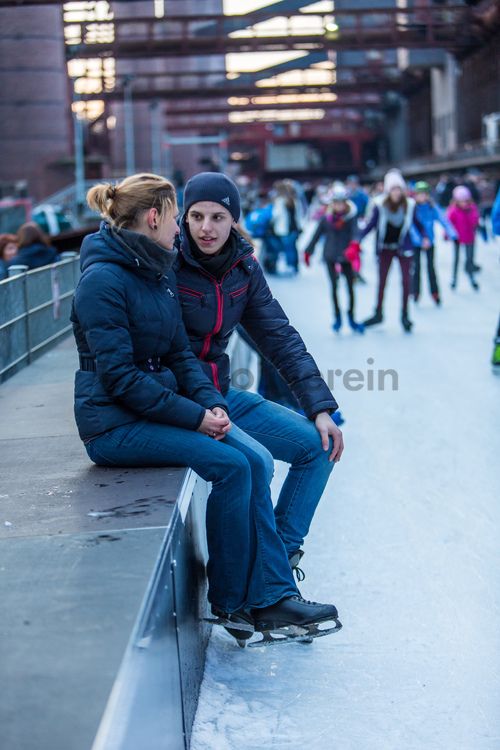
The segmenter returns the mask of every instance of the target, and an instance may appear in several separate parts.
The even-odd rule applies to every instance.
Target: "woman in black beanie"
[[[290,324],[288,318],[271,292],[251,246],[236,229],[240,214],[240,200],[237,186],[224,174],[205,172],[191,178],[185,188],[180,247],[175,266],[184,321],[192,347],[204,370],[228,401],[234,431],[243,441],[249,437],[263,446],[274,458],[292,464],[275,508],[276,529],[285,546],[292,567],[296,567],[303,553],[302,545],[334,464],[342,456],[343,435],[330,417],[338,406],[299,334]],[[249,391],[230,387],[229,358],[225,352],[232,332],[240,323],[261,354],[275,366],[291,389],[305,413],[304,417]]]

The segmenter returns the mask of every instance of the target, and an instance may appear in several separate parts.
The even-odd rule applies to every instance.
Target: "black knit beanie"
[[[186,214],[190,207],[194,204],[201,201],[209,201],[218,203],[223,206],[229,211],[236,222],[238,222],[240,215],[240,198],[238,189],[234,182],[224,174],[215,172],[202,172],[189,179],[184,190],[183,208]]]

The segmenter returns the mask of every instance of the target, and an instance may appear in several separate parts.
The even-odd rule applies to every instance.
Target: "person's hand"
[[[342,432],[334,422],[328,412],[321,412],[314,418],[315,425],[321,437],[322,442],[322,446],[325,451],[329,451],[329,438],[332,437],[333,441],[333,449],[329,457],[329,461],[333,461],[338,462],[342,455],[344,448],[343,437]]]
[[[231,428],[231,423],[227,414],[221,407],[216,407],[212,410],[206,410],[204,418],[197,430],[217,440],[222,440]]]
[[[304,252],[304,262],[307,267],[310,267],[311,259],[311,253]]]
[[[425,237],[422,241],[422,249],[427,250],[431,247],[431,243],[429,239]]]

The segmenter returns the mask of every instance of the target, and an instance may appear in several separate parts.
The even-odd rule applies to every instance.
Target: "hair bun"
[[[107,189],[106,193],[106,197],[111,200],[114,200],[116,196],[117,190],[116,186],[110,184]]]

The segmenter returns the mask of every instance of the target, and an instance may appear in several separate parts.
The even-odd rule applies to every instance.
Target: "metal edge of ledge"
[[[184,659],[180,649],[177,609],[185,610],[187,605],[176,601],[176,575],[183,575],[177,572],[175,554],[179,546],[199,545],[196,530],[190,532],[186,527],[199,525],[199,519],[187,518],[189,509],[198,517],[204,508],[192,509],[192,501],[197,489],[206,497],[207,493],[203,482],[193,470],[188,469],[153,572],[151,577],[92,746],[92,750],[158,750],[188,750],[192,717],[186,718],[186,698],[183,694],[184,680],[182,672]],[[196,692],[196,702],[203,671],[203,663],[198,665],[194,680],[189,681],[188,689]],[[192,577],[184,570],[185,579],[181,594],[185,594]],[[183,558],[192,555],[192,550],[184,554]],[[204,660],[205,642],[201,650]]]

